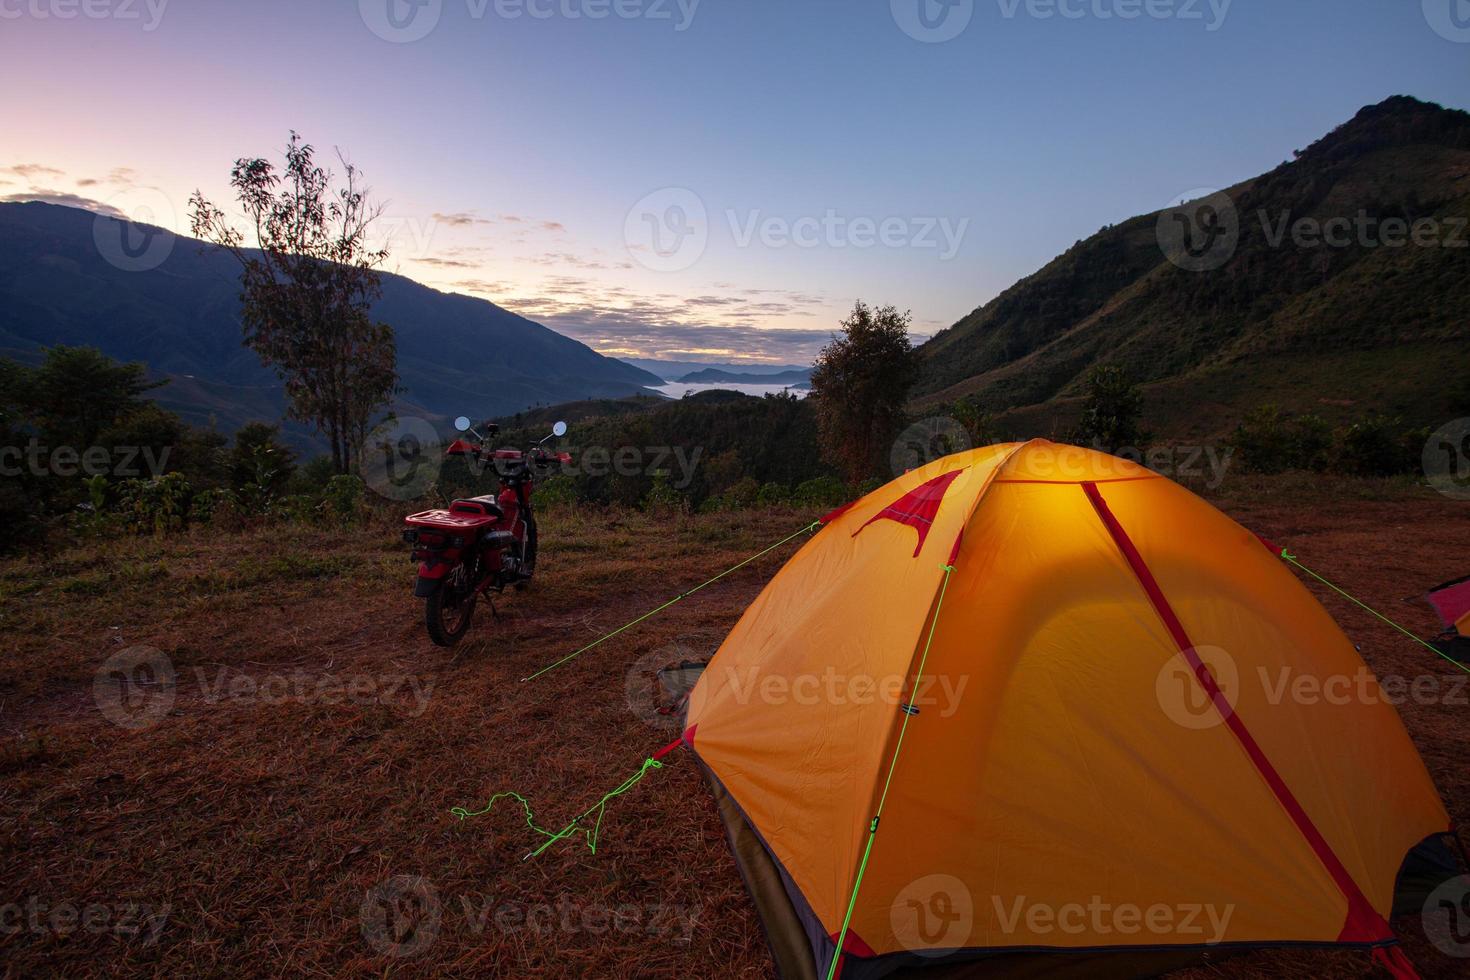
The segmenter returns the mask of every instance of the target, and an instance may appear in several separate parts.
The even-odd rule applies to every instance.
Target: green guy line
[[[619,786],[605,795],[595,804],[580,814],[561,830],[554,832],[538,827],[535,823],[530,805],[526,798],[515,792],[504,792],[493,795],[482,809],[471,812],[462,807],[451,808],[451,814],[460,820],[489,813],[500,799],[513,798],[522,805],[529,829],[549,839],[523,857],[523,861],[539,855],[558,841],[581,833],[590,851],[595,855],[602,821],[608,801],[628,791],[645,777],[650,770],[663,768],[663,763],[647,757],[638,771]],[[578,823],[595,812],[598,817],[591,828],[579,827]]]
[[[1418,643],[1422,645],[1441,658],[1463,671],[1470,673],[1470,668],[1456,660],[1412,632],[1383,615],[1300,563],[1287,549],[1283,548],[1280,557],[1398,631]]]
[[[821,521],[816,521],[708,580],[681,594],[647,613],[601,637],[576,651],[526,677],[520,679],[522,683],[535,679],[567,663],[609,639],[647,619],[742,567],[760,558],[792,540],[821,526]]]
[[[912,714],[908,711],[902,711],[903,717],[875,814],[869,825],[868,835],[834,951],[825,979],[832,980],[841,956],[860,888],[867,866],[903,742],[904,735]],[[911,697],[917,695],[934,636],[948,583],[954,567],[947,564],[941,567],[944,573],[930,626],[915,676]]]

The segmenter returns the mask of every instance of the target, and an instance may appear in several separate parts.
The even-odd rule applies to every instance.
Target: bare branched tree
[[[241,294],[244,341],[285,383],[291,418],[312,424],[329,439],[335,469],[347,473],[359,454],[369,422],[398,389],[395,336],[389,324],[373,322],[369,310],[382,291],[377,269],[389,254],[368,244],[368,230],[382,210],[369,204],[359,171],[343,159],[344,183],[335,189],[333,173],[315,164],[313,147],[291,132],[283,170],[264,158],[237,159],[230,180],[254,243],[198,191],[189,198],[193,235],[231,252],[242,267]]]

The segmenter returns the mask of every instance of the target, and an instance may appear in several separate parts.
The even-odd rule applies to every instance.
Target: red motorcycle
[[[535,573],[537,532],[532,500],[535,480],[559,464],[572,462],[569,453],[552,453],[544,444],[567,433],[566,422],[557,422],[549,436],[525,450],[487,448],[499,431],[495,423],[485,423],[489,440],[476,431],[463,416],[455,425],[474,439],[457,438],[446,450],[447,455],[469,457],[478,463],[493,465],[502,486],[499,494],[454,500],[447,509],[430,510],[406,517],[403,538],[413,549],[413,558],[420,563],[414,595],[425,599],[425,623],[431,639],[440,646],[452,647],[467,633],[478,597],[502,592],[507,585],[523,589]]]

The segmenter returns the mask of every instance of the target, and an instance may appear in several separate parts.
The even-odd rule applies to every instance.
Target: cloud
[[[532,264],[550,267],[566,266],[586,270],[630,270],[634,268],[633,263],[625,261],[607,262],[595,259],[585,258],[569,252],[549,252],[538,256],[521,258],[521,260]]]
[[[729,358],[748,358],[758,351],[762,359],[782,363],[804,363],[810,361],[831,336],[831,329],[780,328],[671,322],[657,323],[646,321],[637,312],[590,309],[571,311],[541,318],[541,322],[600,351],[606,352],[619,351],[623,356],[674,359],[696,355]]]
[[[431,215],[432,219],[440,223],[456,227],[468,226],[478,224],[489,224],[494,223],[488,219],[481,218],[467,212],[446,213],[436,212]]]
[[[490,296],[503,295],[511,291],[515,288],[513,284],[501,281],[492,281],[472,278],[457,281],[451,284],[454,288],[464,290],[468,292]]]
[[[122,220],[129,220],[128,215],[113,205],[69,192],[41,189],[35,189],[28,192],[16,193],[0,196],[0,203],[40,202],[88,210],[93,212]]]
[[[5,172],[29,179],[40,177],[57,177],[64,176],[64,172],[58,168],[33,163],[29,164],[18,164],[3,168],[0,168],[0,172]]]
[[[421,258],[411,258],[409,261],[432,266],[448,268],[477,268],[479,263],[465,261],[453,259],[434,257],[423,257]]]

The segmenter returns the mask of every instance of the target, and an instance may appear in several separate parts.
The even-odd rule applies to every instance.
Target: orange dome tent
[[[1413,975],[1387,924],[1405,855],[1443,844],[1450,821],[1406,732],[1352,645],[1295,576],[1250,532],[1168,479],[1112,456],[1038,440],[954,454],[909,473],[837,513],[775,576],[730,633],[690,695],[684,741],[706,768],[783,975],[872,977],[917,964],[985,959],[987,972],[1036,968],[1037,955],[1075,954],[1046,964],[1136,972],[1163,969],[1230,944],[1343,944],[1367,947],[1396,974]],[[1333,678],[1357,679],[1345,697],[1327,695]]]

